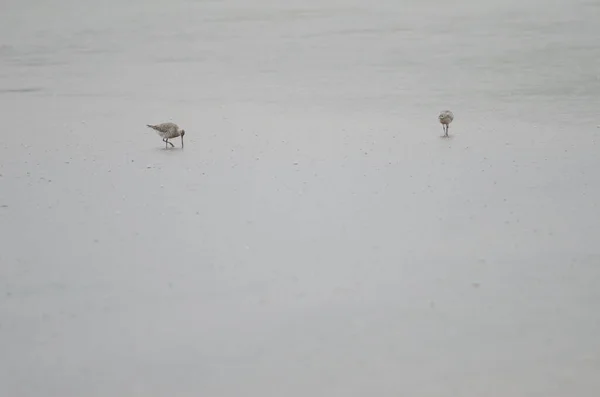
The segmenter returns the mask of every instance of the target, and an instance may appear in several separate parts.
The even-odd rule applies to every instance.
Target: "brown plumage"
[[[171,147],[175,147],[172,143],[167,140],[178,137],[181,137],[181,141],[182,149],[184,145],[183,142],[183,137],[185,134],[185,130],[179,128],[177,124],[170,122],[166,122],[168,123],[164,123],[156,125],[147,125],[148,127],[153,129],[157,131],[158,135],[162,137],[163,142],[165,142],[165,148],[167,148],[167,144],[171,145]]]
[[[448,137],[448,132],[449,124],[453,121],[454,117],[453,113],[449,110],[444,110],[446,111],[442,111],[439,115],[438,118],[443,127],[444,133],[445,133],[444,137]]]

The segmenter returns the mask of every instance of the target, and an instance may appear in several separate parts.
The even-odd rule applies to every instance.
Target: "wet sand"
[[[370,8],[357,1],[341,6],[334,2],[279,5],[265,0],[251,8],[232,2],[179,2],[109,7],[86,2],[59,9],[13,2],[2,22],[0,103],[4,111],[0,165],[0,395],[15,396],[353,396],[376,395],[449,396],[593,396],[598,387],[599,280],[598,137],[595,98],[600,91],[595,69],[596,6],[584,1],[537,9],[516,2],[452,7],[435,2],[409,2],[412,11],[385,0]],[[144,125],[174,120],[186,130],[185,147],[165,150],[163,141]],[[446,140],[436,115],[448,107],[456,114]]]

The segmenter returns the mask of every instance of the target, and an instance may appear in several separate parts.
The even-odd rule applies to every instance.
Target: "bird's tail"
[[[156,130],[156,126],[147,124],[147,127],[151,128]]]

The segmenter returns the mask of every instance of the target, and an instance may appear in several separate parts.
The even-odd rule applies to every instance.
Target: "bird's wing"
[[[171,132],[176,131],[178,130],[178,126],[174,123],[170,122],[165,122],[167,123],[163,123],[158,126],[159,127],[161,131],[166,132],[173,133]]]
[[[146,125],[149,127],[161,132],[166,133],[172,130],[174,125],[173,123],[160,123],[162,124],[152,125]]]

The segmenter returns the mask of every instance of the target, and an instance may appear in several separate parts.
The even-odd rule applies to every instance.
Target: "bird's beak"
[[[181,137],[182,149],[184,145],[183,139],[183,136],[181,136]]]

